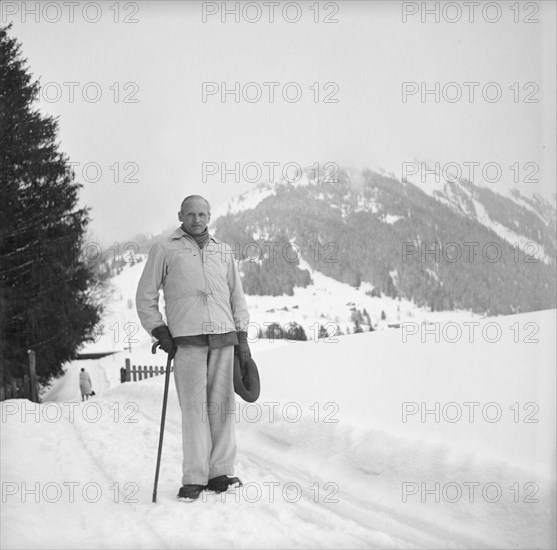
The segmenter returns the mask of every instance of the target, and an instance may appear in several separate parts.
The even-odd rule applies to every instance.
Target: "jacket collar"
[[[188,238],[193,240],[193,238],[184,231],[180,225],[170,236],[171,239],[175,240],[179,239],[183,237]],[[209,240],[213,241],[217,244],[222,243],[220,242],[223,242],[216,238],[211,235],[209,235]]]

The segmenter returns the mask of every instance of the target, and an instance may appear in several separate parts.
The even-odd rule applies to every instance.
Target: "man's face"
[[[181,210],[178,214],[178,217],[187,231],[192,234],[199,234],[203,232],[207,226],[210,220],[210,214],[205,201],[201,199],[189,199],[183,206]]]

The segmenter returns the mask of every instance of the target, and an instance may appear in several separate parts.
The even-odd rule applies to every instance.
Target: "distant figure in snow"
[[[219,414],[223,411],[235,411],[235,395],[233,383],[234,357],[235,350],[243,367],[251,357],[247,336],[249,315],[240,277],[231,247],[210,235],[207,227],[210,220],[210,205],[202,196],[194,195],[183,199],[178,215],[181,225],[170,236],[152,245],[137,289],[136,306],[143,327],[159,341],[162,349],[174,359],[174,378],[182,414],[183,461],[182,468],[182,486],[179,490],[178,499],[186,501],[196,500],[204,489],[218,494],[241,484],[237,477],[233,477],[236,449],[233,414]],[[159,309],[159,290],[161,286],[164,292],[167,326]],[[213,414],[204,414],[204,407],[208,402],[220,412]]]
[[[92,392],[92,385],[89,373],[86,372],[84,368],[82,368],[79,377],[80,388],[83,402],[86,398],[88,400],[89,396]]]

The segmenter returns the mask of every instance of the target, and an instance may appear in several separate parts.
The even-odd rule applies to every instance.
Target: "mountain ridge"
[[[445,182],[444,193],[438,191],[432,196],[413,183],[400,181],[391,173],[369,170],[353,175],[346,170],[338,170],[338,181],[331,182],[328,174],[321,173],[313,179],[309,177],[309,170],[305,170],[302,178],[294,184],[287,182],[260,185],[232,201],[225,214],[217,215],[212,224],[216,235],[245,249],[249,243],[257,243],[263,249],[266,241],[278,241],[292,258],[292,251],[287,244],[293,240],[312,267],[338,280],[358,286],[363,280],[371,283],[378,291],[394,297],[402,296],[437,309],[464,308],[483,313],[509,313],[554,307],[555,299],[552,293],[556,262],[555,209],[541,197],[529,198],[515,191],[515,200],[467,181]],[[288,294],[297,275],[294,262],[279,258],[271,264],[269,256],[263,253],[256,264],[244,254],[242,265],[248,293],[270,293],[269,280],[280,279]],[[334,242],[341,254],[337,262],[312,262],[316,244],[321,247]],[[462,253],[459,261],[445,253],[452,242],[452,250]],[[404,245],[413,253],[402,259]],[[433,262],[428,250],[436,251]],[[416,246],[422,256],[416,261]],[[374,245],[372,251],[363,244]]]

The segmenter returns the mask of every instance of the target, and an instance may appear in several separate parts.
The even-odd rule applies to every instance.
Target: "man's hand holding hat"
[[[241,365],[244,366],[251,357],[251,352],[247,340],[247,332],[243,331],[237,332],[238,341],[239,343],[235,347],[235,353],[239,356]]]

